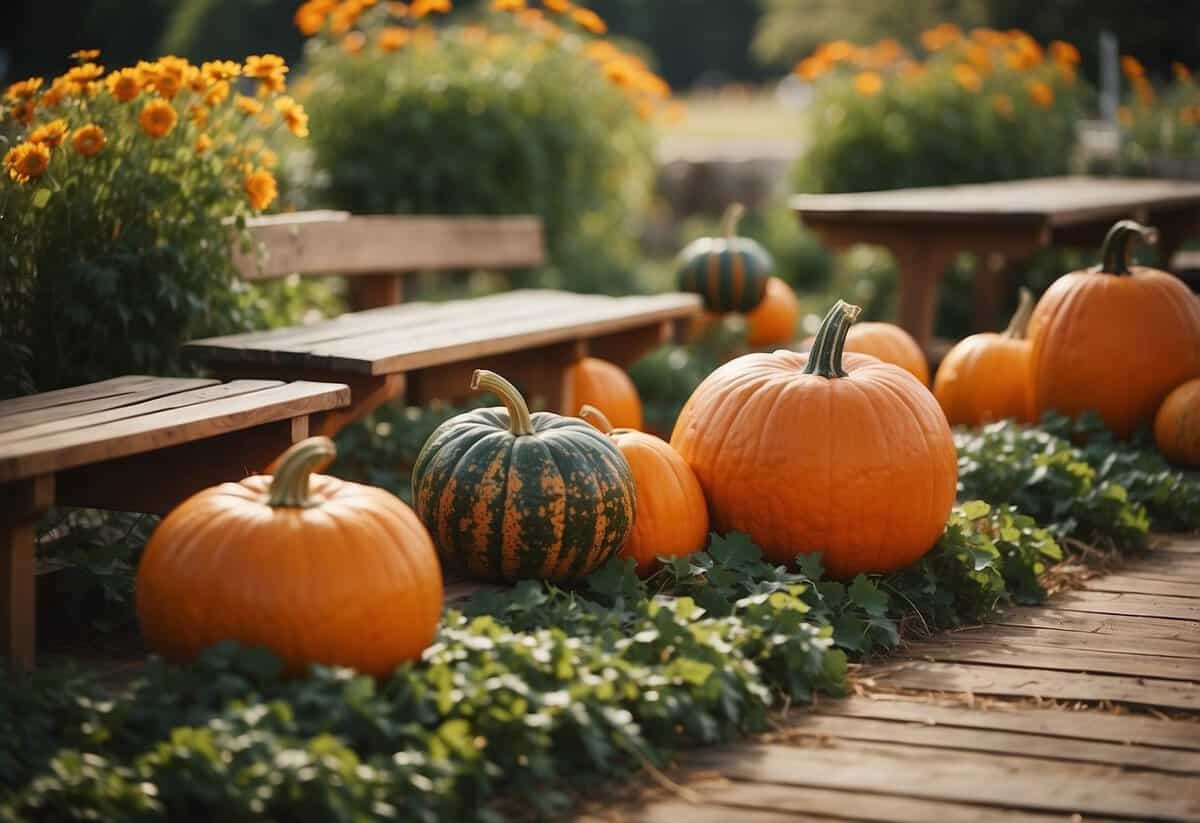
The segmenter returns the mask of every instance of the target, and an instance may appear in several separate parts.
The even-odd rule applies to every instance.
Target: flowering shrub
[[[624,291],[630,287],[636,223],[648,202],[654,169],[649,118],[668,109],[669,88],[636,56],[601,38],[606,25],[594,12],[564,0],[545,0],[542,8],[527,8],[524,0],[495,0],[476,17],[450,17],[450,0],[416,0],[412,3],[371,3],[360,0],[310,0],[296,11],[297,26],[308,35],[309,72],[298,87],[314,116],[312,146],[321,186],[316,198],[330,206],[359,212],[470,214],[535,213],[543,218],[551,261],[558,274],[550,282],[580,290]]]
[[[1190,69],[1181,63],[1172,63],[1174,81],[1159,94],[1150,83],[1140,62],[1132,56],[1124,56],[1121,61],[1122,70],[1130,84],[1132,92],[1128,101],[1118,112],[1122,133],[1120,158],[1122,170],[1131,173],[1200,174],[1200,91]]]
[[[977,29],[965,34],[952,24],[942,24],[921,34],[922,55],[913,53],[889,38],[870,46],[856,46],[844,41],[827,42],[796,66],[796,75],[815,84],[809,145],[797,165],[797,181],[803,190],[828,192],[873,190],[911,186],[966,183],[1065,173],[1075,138],[1075,121],[1089,91],[1077,75],[1079,53],[1072,44],[1055,40],[1046,50],[1026,32]]]
[[[276,198],[275,157],[265,141],[279,128],[304,137],[308,119],[303,107],[285,93],[287,66],[275,55],[253,56],[244,63],[221,61],[196,66],[174,56],[106,72],[94,50],[73,54],[77,64],[56,79],[31,78],[9,86],[0,105],[0,249],[0,330],[0,371],[8,380],[0,389],[5,394],[86,382],[124,371],[165,372],[177,370],[177,344],[192,335],[240,328],[252,322],[249,294],[235,279],[227,218],[241,219],[269,207]]]

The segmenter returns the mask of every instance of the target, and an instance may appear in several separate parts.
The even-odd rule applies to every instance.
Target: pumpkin
[[[1032,395],[1036,416],[1052,409],[1071,417],[1093,409],[1119,438],[1128,438],[1138,427],[1150,424],[1168,392],[1200,374],[1200,302],[1179,279],[1163,271],[1127,264],[1132,239],[1154,240],[1154,230],[1128,220],[1114,224],[1104,240],[1099,266],[1063,275],[1052,284],[1038,303],[1030,322]]]
[[[1023,422],[1033,422],[1032,400],[1029,374],[1030,348],[1026,333],[1035,302],[1029,290],[1022,288],[1018,307],[1005,331],[1001,333],[988,332],[972,335],[955,344],[946,355],[936,373],[933,390],[951,425],[977,426],[989,422],[1010,418]]]
[[[924,386],[928,386],[930,382],[928,363],[924,353],[914,338],[902,328],[893,324],[881,322],[865,322],[856,325],[850,329],[845,345],[845,351],[872,355],[885,362],[899,366],[910,373]]]
[[[598,358],[584,357],[570,367],[567,377],[571,392],[571,409],[586,404],[600,408],[618,426],[636,429],[642,428],[644,423],[642,404],[636,387],[626,372],[613,363]]]
[[[1156,444],[1165,457],[1173,463],[1194,468],[1200,468],[1200,379],[1193,379],[1174,389],[1166,398],[1156,414],[1154,432]]]
[[[839,300],[825,317],[808,355],[786,350],[748,354],[723,365],[702,382],[682,409],[670,442],[695,472],[707,499],[713,527],[720,532],[735,530],[749,534],[772,562],[789,563],[799,554],[823,551],[825,568],[838,577],[895,570],[916,561],[938,541],[956,496],[957,468],[955,445],[945,416],[930,392],[905,370],[867,355],[843,352],[846,334],[860,310]]]
[[[638,576],[646,577],[659,566],[657,558],[688,555],[704,548],[708,532],[707,506],[699,482],[686,462],[663,439],[628,428],[614,428],[602,411],[590,405],[584,405],[579,415],[609,436],[628,461],[635,481],[637,517],[632,532],[620,550],[618,557],[634,559]]]
[[[711,312],[749,312],[758,306],[765,294],[768,280],[775,266],[770,255],[757,241],[736,235],[736,228],[745,208],[739,203],[734,203],[726,211],[722,221],[723,237],[700,237],[687,245],[681,252],[677,262],[679,290],[700,295],[707,310]]]
[[[503,401],[503,407],[481,409],[458,415],[439,426],[425,443],[411,471],[416,512],[429,529],[446,570],[491,582],[531,578],[567,584],[589,573],[618,552],[632,530],[636,511],[634,478],[628,462],[610,439],[581,419],[544,412],[531,415],[524,399],[511,383],[491,371],[476,370],[470,387],[494,392]]]
[[[768,281],[762,302],[746,316],[747,330],[747,341],[751,346],[760,347],[783,344],[793,339],[800,314],[800,303],[795,293],[788,284],[778,277],[771,277]]]
[[[311,663],[348,666],[376,676],[388,675],[399,663],[416,658],[431,643],[442,611],[442,577],[431,537],[409,507],[384,490],[312,473],[330,462],[337,452],[329,438],[313,437],[293,445],[278,462],[273,476],[254,476],[201,491],[178,506],[159,524],[147,545],[136,578],[136,607],[144,638],[165,659],[178,662],[192,661],[204,649],[225,639],[273,650],[291,674],[303,673]]]

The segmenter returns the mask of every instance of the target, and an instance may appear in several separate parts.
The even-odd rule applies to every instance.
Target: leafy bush
[[[1157,94],[1140,62],[1130,55],[1122,58],[1122,68],[1132,87],[1131,99],[1118,112],[1121,127],[1120,166],[1122,172],[1128,174],[1174,176],[1190,173],[1193,177],[1200,172],[1200,92],[1191,71],[1181,63],[1173,63],[1174,82]]]
[[[817,83],[810,114],[809,144],[796,165],[796,181],[801,190],[825,192],[863,191],[927,185],[967,183],[1065,173],[1075,141],[1075,124],[1089,91],[1077,75],[1078,51],[1059,40],[1050,45],[1048,58],[1039,44],[1026,33],[977,29],[965,36],[953,24],[943,24],[922,34],[923,59],[911,54],[894,39],[861,48],[842,41],[827,42],[798,64],[795,71],[803,78]]]
[[[213,63],[198,67],[171,57],[105,74],[94,52],[77,55],[78,65],[48,83],[37,77],[10,86],[0,109],[0,150],[5,153],[0,195],[0,327],[4,329],[3,366],[26,374],[4,386],[6,392],[55,388],[128,372],[162,373],[179,370],[178,344],[191,336],[237,329],[252,323],[253,309],[231,263],[231,227],[222,224],[227,217],[241,219],[269,206],[275,195],[272,155],[263,140],[281,128],[304,132],[305,113],[283,90],[286,66],[276,59]],[[238,95],[234,86],[242,73],[263,92],[257,98]],[[97,345],[101,341],[119,340],[121,345]]]
[[[362,3],[307,3],[296,14],[302,29],[316,34],[309,42],[305,98],[314,116],[312,145],[320,184],[315,198],[330,206],[366,213],[537,214],[543,219],[553,271],[547,275],[549,282],[582,291],[630,291],[637,225],[649,198],[654,169],[651,134],[645,121],[670,92],[636,57],[588,34],[605,24],[584,8],[550,17],[538,10],[490,13],[484,24],[455,22],[437,29],[420,19],[450,3],[414,3],[406,16],[393,17],[395,4],[382,3],[365,11]]]

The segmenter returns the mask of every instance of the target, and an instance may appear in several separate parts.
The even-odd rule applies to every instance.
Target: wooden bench
[[[585,355],[600,357],[626,366],[674,336],[701,310],[695,295],[669,294],[620,298],[545,290],[517,290],[476,299],[394,305],[403,295],[403,272],[481,268],[498,269],[540,265],[544,260],[541,223],[533,217],[472,218],[468,217],[351,216],[340,212],[312,212],[253,220],[250,227],[266,256],[239,255],[238,263],[246,279],[281,277],[294,273],[347,275],[354,312],[314,325],[199,340],[186,345],[185,351],[223,377],[345,382],[351,389],[351,405],[323,415],[314,425],[320,433],[331,434],[388,401],[401,397],[413,405],[468,396],[469,378],[474,368],[490,368],[516,381],[541,407],[573,413],[575,409],[566,375],[568,367]]]
[[[11,662],[30,667],[34,659],[34,551],[36,523],[52,504],[163,514],[199,489],[259,472],[291,444],[310,435],[309,417],[348,404],[351,394],[345,385],[267,380],[241,380],[225,383],[216,380],[125,376],[93,384],[0,401],[0,632],[4,645],[0,652]]]

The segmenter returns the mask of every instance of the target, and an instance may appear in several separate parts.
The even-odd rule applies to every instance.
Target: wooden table
[[[790,203],[803,222],[827,244],[838,249],[864,242],[886,246],[895,255],[900,270],[899,322],[929,352],[937,303],[938,281],[959,252],[972,252],[985,264],[975,277],[975,330],[992,330],[999,321],[1001,273],[1006,262],[1025,258],[1041,247],[1056,244],[1098,248],[1107,229],[1118,219],[1134,218],[1159,228],[1159,261],[1169,261],[1188,236],[1200,229],[1200,183],[1158,180],[1064,177],[995,183],[846,194],[795,196]]]
[[[266,380],[241,380],[223,384],[218,380],[124,376],[102,382],[0,402],[0,639],[3,657],[30,666],[34,658],[34,548],[36,523],[52,504],[156,513],[164,513],[200,489],[261,471],[286,448],[309,435],[309,416],[349,404],[350,392],[344,385]]]

